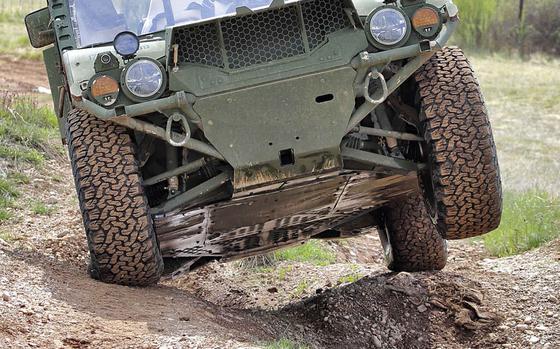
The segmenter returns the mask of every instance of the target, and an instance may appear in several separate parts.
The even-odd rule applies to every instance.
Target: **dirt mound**
[[[443,281],[440,274],[401,274],[384,274],[367,277],[353,284],[325,291],[319,295],[286,307],[275,314],[282,320],[279,324],[272,322],[274,327],[282,330],[274,332],[278,336],[289,334],[305,343],[310,343],[319,348],[431,348],[435,346],[463,347],[473,345],[499,324],[499,316],[487,310],[488,305],[484,304],[478,291],[472,291],[473,283],[458,276],[444,275]],[[465,313],[468,321],[461,322]]]

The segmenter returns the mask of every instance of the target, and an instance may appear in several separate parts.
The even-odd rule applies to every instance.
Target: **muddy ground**
[[[50,161],[41,168],[19,169],[32,178],[12,213],[15,218],[0,226],[0,231],[10,233],[9,241],[0,240],[0,348],[258,348],[284,337],[317,348],[560,348],[560,242],[555,242],[526,254],[503,259],[489,258],[479,244],[467,242],[451,242],[449,266],[440,273],[400,274],[388,273],[383,264],[379,242],[375,234],[329,246],[337,253],[337,263],[326,267],[314,266],[306,263],[282,262],[274,268],[254,268],[241,264],[213,264],[192,274],[149,288],[139,289],[107,285],[89,279],[86,273],[87,253],[70,171],[65,158]],[[43,86],[44,76],[37,78],[35,68],[22,71],[10,68],[10,62],[0,58],[0,80],[26,82],[25,89],[36,85]],[[26,203],[35,200],[44,202],[54,209],[49,215],[34,215]]]

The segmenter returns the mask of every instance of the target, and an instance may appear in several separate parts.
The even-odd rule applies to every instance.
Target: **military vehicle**
[[[459,23],[458,9],[451,0],[194,0],[48,0],[47,7],[25,17],[32,46],[42,48],[62,136],[68,147],[90,252],[89,275],[104,282],[135,286],[155,285],[162,277],[173,277],[216,260],[227,261],[264,254],[315,239],[347,238],[378,230],[389,269],[397,271],[440,270],[447,264],[447,240],[468,238],[492,231],[499,225],[502,207],[501,185],[495,145],[481,90],[469,62],[460,48],[445,47]]]

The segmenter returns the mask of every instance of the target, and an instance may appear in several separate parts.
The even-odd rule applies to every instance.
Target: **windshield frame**
[[[216,2],[236,1],[268,3],[264,5],[246,6],[237,7],[235,11],[228,11],[217,15],[203,16],[204,18],[185,17],[179,20],[175,19],[174,23],[170,25],[158,23],[154,24],[155,20],[161,21],[164,15],[166,20],[169,16],[169,12],[160,12],[155,15],[151,12],[153,7],[157,12],[157,7],[161,5],[160,9],[171,3],[178,0],[143,0],[149,3],[148,11],[142,19],[142,23],[135,22],[129,18],[129,23],[138,23],[138,29],[134,30],[127,23],[127,17],[120,18],[104,16],[103,19],[115,26],[104,31],[91,21],[97,16],[102,15],[100,12],[111,10],[103,6],[96,6],[92,7],[90,0],[67,0],[67,4],[73,33],[77,49],[99,46],[112,43],[116,35],[124,31],[131,31],[141,38],[163,32],[170,28],[207,22],[222,18],[238,16],[240,8],[247,8],[253,12],[259,12],[269,10],[274,1],[272,0],[217,0]],[[133,11],[129,11],[124,4],[131,4],[132,1],[137,5],[139,0],[103,0],[108,2],[117,11],[116,3],[122,3],[120,9],[129,14]],[[284,5],[289,5],[303,0],[285,0]],[[203,1],[201,0],[187,1],[188,6]],[[90,30],[83,29],[89,27],[85,22],[90,21],[94,28]],[[122,16],[126,16],[117,12],[113,15]],[[176,16],[176,11],[173,9],[172,15]],[[91,12],[99,10],[97,14]],[[82,11],[87,15],[83,16]]]

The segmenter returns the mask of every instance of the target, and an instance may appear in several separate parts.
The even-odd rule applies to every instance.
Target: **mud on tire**
[[[458,48],[447,48],[435,54],[417,73],[415,77],[418,87],[420,102],[422,125],[427,141],[426,152],[429,170],[423,172],[420,176],[420,182],[424,192],[428,209],[440,232],[447,240],[462,239],[485,234],[497,228],[500,224],[502,209],[502,191],[496,149],[486,107],[479,85],[472,68],[462,51]]]
[[[134,154],[134,146],[129,135],[124,128],[98,119],[83,111],[73,109],[68,116],[67,138],[70,157],[90,252],[90,276],[104,282],[132,286],[145,286],[157,283],[163,271],[163,260],[158,246],[147,203],[143,190],[139,170]]]
[[[447,243],[441,236],[431,219],[420,193],[416,193],[392,203],[382,209],[381,216],[382,225],[378,229],[388,268],[393,271],[401,271],[414,272],[440,270],[445,267],[447,260]]]

